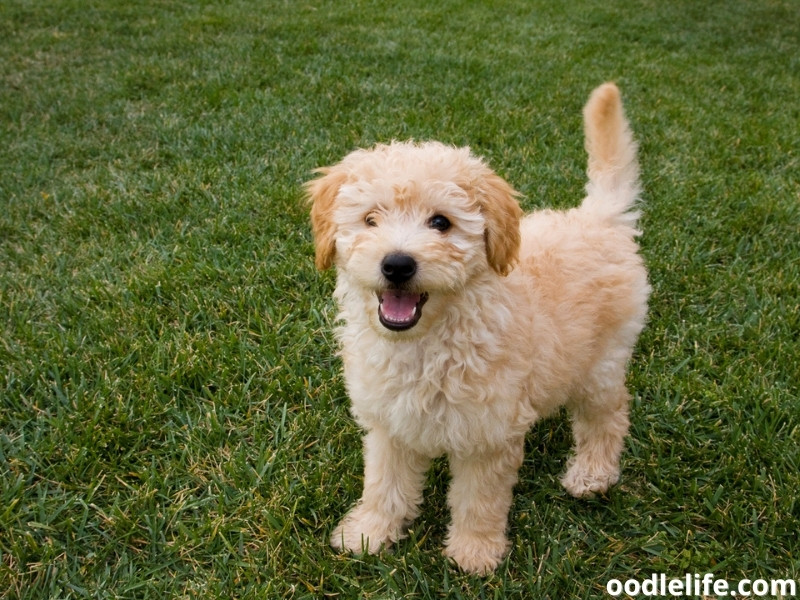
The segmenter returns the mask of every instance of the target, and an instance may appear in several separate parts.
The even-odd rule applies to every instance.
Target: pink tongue
[[[381,303],[380,309],[384,318],[390,321],[401,323],[413,320],[415,313],[416,306],[421,301],[421,295],[397,290],[390,290],[382,293],[380,297]]]

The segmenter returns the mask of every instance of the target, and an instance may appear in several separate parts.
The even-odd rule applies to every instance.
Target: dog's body
[[[629,395],[624,384],[626,365],[645,320],[649,288],[645,269],[637,252],[634,205],[639,190],[636,151],[615,85],[606,83],[594,92],[584,111],[589,168],[588,195],[580,207],[567,212],[541,211],[523,218],[512,188],[467,150],[436,144],[395,143],[353,153],[309,184],[318,268],[337,265],[337,296],[342,324],[338,331],[352,413],[366,431],[364,492],[360,502],[332,533],[332,544],[339,549],[374,552],[402,537],[405,526],[418,514],[425,474],[431,458],[447,454],[453,479],[448,497],[453,518],[445,552],[467,571],[485,573],[494,569],[507,551],[506,524],[526,434],[532,423],[565,404],[571,412],[576,450],[561,481],[575,497],[603,492],[619,478],[619,458],[627,431]]]

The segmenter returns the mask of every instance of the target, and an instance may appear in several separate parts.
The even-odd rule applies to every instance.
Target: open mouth
[[[398,289],[388,289],[378,292],[379,305],[378,312],[380,323],[388,329],[394,331],[401,331],[409,329],[415,326],[421,317],[422,307],[428,299],[428,293],[415,293]]]

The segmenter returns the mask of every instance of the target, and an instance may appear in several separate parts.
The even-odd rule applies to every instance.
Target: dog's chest
[[[524,431],[529,419],[521,415],[523,390],[520,378],[508,373],[492,372],[492,366],[475,354],[474,348],[465,351],[458,348],[387,344],[388,352],[344,352],[346,376],[354,416],[367,429],[380,426],[397,439],[420,452],[433,456],[449,453],[466,453],[503,444],[512,436]]]

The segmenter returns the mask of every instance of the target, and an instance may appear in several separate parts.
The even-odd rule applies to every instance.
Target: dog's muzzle
[[[390,284],[388,288],[378,293],[379,305],[378,309],[379,319],[383,326],[393,331],[402,331],[412,328],[420,320],[422,307],[428,298],[427,293],[422,293],[406,290],[401,287],[412,279],[417,271],[417,263],[412,256],[400,253],[386,255],[381,263],[381,273]]]

